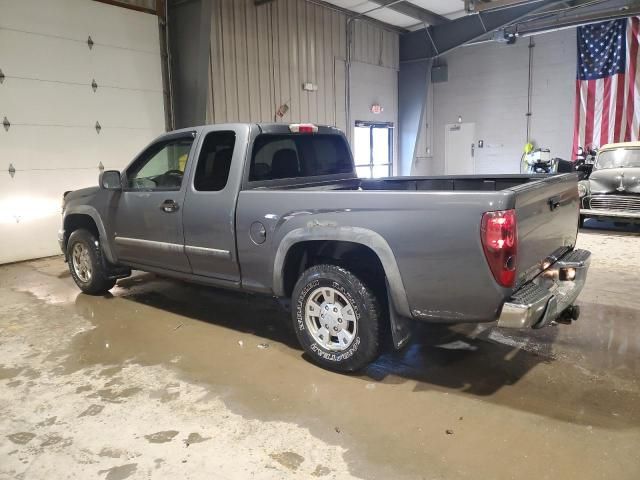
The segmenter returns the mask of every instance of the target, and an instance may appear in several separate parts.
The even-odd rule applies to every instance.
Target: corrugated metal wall
[[[341,13],[303,0],[282,0],[256,7],[253,0],[213,0],[210,45],[210,92],[208,96],[207,123],[281,120],[275,116],[279,106],[285,104],[290,108],[281,121],[287,122],[306,121],[336,125],[342,128],[346,126],[345,97],[346,84],[345,61],[347,54],[347,16]],[[356,21],[354,25],[352,60],[398,69],[398,35],[364,21]],[[310,92],[302,90],[302,84],[307,82],[317,85],[317,91]]]
[[[356,21],[354,24],[354,39],[352,55],[352,60],[395,69],[399,70],[399,35],[394,32],[382,29],[369,22],[363,21]]]

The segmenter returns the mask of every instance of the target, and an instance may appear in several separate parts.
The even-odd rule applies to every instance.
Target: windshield
[[[636,148],[632,149],[620,149],[603,151],[599,153],[596,164],[596,169],[624,168],[627,167],[640,167],[640,148]]]

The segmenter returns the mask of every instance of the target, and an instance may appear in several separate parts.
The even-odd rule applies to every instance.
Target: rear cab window
[[[253,182],[299,178],[353,173],[352,162],[347,144],[342,136],[331,134],[261,134],[255,140],[250,164],[249,181]]]

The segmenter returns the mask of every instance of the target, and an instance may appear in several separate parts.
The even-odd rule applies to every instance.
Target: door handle
[[[170,199],[168,199],[163,202],[160,206],[161,209],[166,213],[171,213],[176,211],[179,209],[179,205],[174,201]]]
[[[551,211],[553,211],[557,209],[560,205],[560,197],[552,197],[548,199],[548,204]]]

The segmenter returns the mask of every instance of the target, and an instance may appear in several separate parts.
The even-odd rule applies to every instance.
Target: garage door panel
[[[0,147],[3,153],[3,160],[12,163],[17,172],[38,169],[46,170],[65,169],[89,169],[95,172],[96,178],[100,162],[107,169],[122,169],[159,133],[159,129],[139,129],[103,128],[99,134],[92,128],[83,128],[21,127],[11,127],[10,132],[0,132]],[[0,177],[7,173],[0,171]]]
[[[91,78],[87,79],[89,71],[88,66],[91,59],[91,53],[86,44],[62,39],[29,34],[24,32],[0,29],[0,45],[13,45],[13,48],[3,48],[2,57],[2,68],[6,78],[2,88],[9,87],[13,82],[12,77],[25,77],[35,79],[42,79],[63,82],[83,82],[87,84],[91,84]]]
[[[142,90],[162,91],[162,78],[158,75],[150,76],[148,72],[159,72],[161,68],[160,54],[100,46],[95,46],[91,51],[86,44],[65,39],[34,35],[18,31],[0,29],[0,45],[14,45],[18,48],[2,48],[2,70],[7,77],[2,86],[8,88],[18,80],[14,77],[78,84],[89,88],[94,78],[98,85]]]
[[[60,222],[60,215],[56,216],[50,216],[30,221],[24,221],[20,223],[0,224],[0,252],[2,252],[2,263],[14,262],[24,260],[60,254],[61,253],[57,244],[57,232]],[[38,239],[38,241],[33,241],[33,239]]]
[[[100,124],[106,127],[121,127],[133,129],[151,125],[161,131],[164,126],[164,106],[162,93],[158,92],[136,91],[112,89],[105,89],[92,97],[91,103],[95,112],[100,112]]]
[[[38,33],[50,36],[63,37],[85,42],[90,34],[96,43],[152,52],[160,52],[157,40],[157,18],[149,14],[129,10],[97,2],[84,0],[57,0],[53,1],[33,0],[0,0],[0,10],[2,14],[0,21],[0,27]]]
[[[94,127],[97,120],[103,126],[138,128],[154,124],[155,127],[162,128],[163,110],[163,98],[161,92],[139,91],[124,89],[100,88],[95,93],[90,86],[86,86],[48,82],[37,82],[26,80],[15,80],[9,85],[4,85],[0,90],[0,105],[2,105],[2,114],[7,116],[11,123],[16,125],[57,125]]]
[[[148,72],[161,72],[161,58],[159,52],[155,54],[102,47],[98,48],[94,47],[94,55],[92,59],[92,76],[96,81],[98,85],[125,88],[154,91],[161,93],[163,88],[161,75],[150,76]]]
[[[17,172],[14,178],[4,175],[0,176],[0,201],[4,208],[0,212],[0,250],[3,262],[16,261],[60,253],[57,246],[57,234],[61,221],[61,202],[64,191],[73,190],[75,185],[96,185],[97,173],[85,170],[55,171]]]

